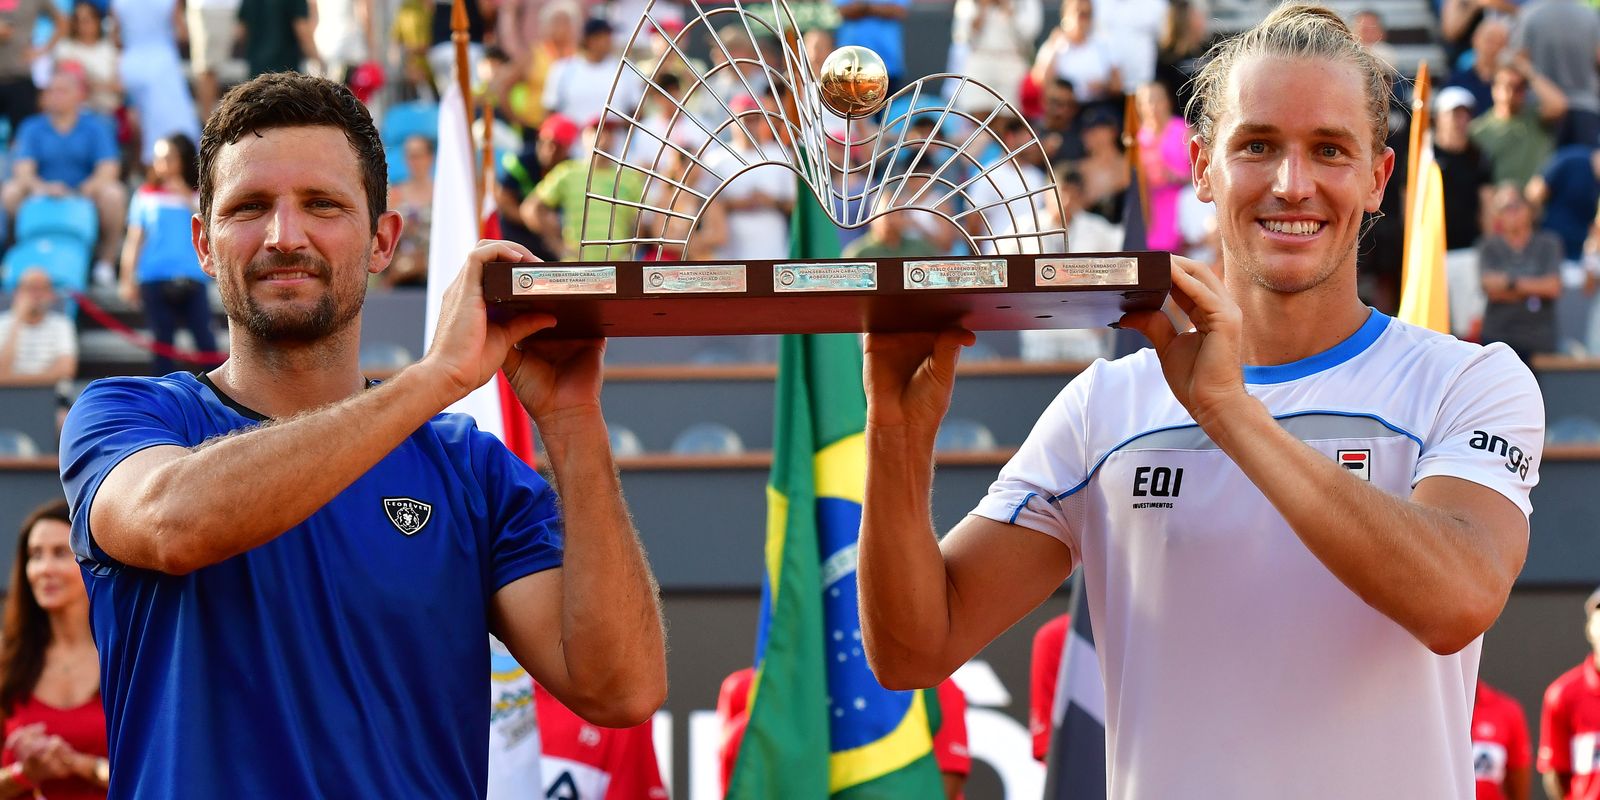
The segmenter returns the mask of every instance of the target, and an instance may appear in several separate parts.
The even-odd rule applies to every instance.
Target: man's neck
[[[290,346],[275,342],[263,342],[255,339],[230,322],[229,359],[208,374],[213,382],[234,401],[269,418],[282,418],[343,400],[362,390],[366,384],[359,362],[359,321],[357,317],[342,331],[316,343]]]
[[[1245,274],[1229,275],[1228,287],[1243,313],[1243,337],[1241,355],[1244,365],[1269,366],[1292,363],[1328,350],[1354,334],[1367,320],[1370,312],[1360,300],[1355,288],[1355,270],[1352,263],[1318,286],[1292,294],[1273,291],[1256,283]]]
[[[80,112],[76,107],[62,112],[52,112],[47,114],[49,120],[53,126],[59,130],[69,130],[75,126]]]

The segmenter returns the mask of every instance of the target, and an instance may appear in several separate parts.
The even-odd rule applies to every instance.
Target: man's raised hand
[[[1194,329],[1180,334],[1164,311],[1134,312],[1123,316],[1121,326],[1141,331],[1151,341],[1173,394],[1197,422],[1204,426],[1219,408],[1247,395],[1243,380],[1241,352],[1242,342],[1242,312],[1225,287],[1222,278],[1207,265],[1190,259],[1173,256],[1171,297],[1194,324]]]
[[[975,343],[974,333],[963,329],[952,329],[935,333],[876,333],[867,335],[865,349],[865,382],[868,424],[879,428],[902,427],[931,438],[937,431],[949,406],[955,377],[955,368],[961,348]]]

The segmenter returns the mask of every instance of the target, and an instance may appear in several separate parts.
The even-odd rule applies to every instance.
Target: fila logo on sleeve
[[[1371,482],[1370,468],[1371,454],[1370,449],[1350,449],[1337,451],[1336,458],[1337,462],[1348,471],[1359,479]]]

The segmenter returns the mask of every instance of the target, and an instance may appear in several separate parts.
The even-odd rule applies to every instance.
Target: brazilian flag
[[[867,666],[859,620],[855,566],[865,480],[865,404],[860,341],[855,335],[785,335],[781,346],[777,381],[773,467],[769,480],[765,573],[750,714],[726,797],[739,800],[848,798],[942,798],[942,780],[932,753],[932,732],[939,724],[936,692],[892,692],[881,687]],[[839,258],[837,231],[802,183],[792,225],[792,258]]]

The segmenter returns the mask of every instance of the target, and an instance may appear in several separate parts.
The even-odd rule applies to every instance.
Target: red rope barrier
[[[130,343],[148,352],[174,360],[200,365],[214,365],[222,363],[228,356],[226,352],[181,350],[175,347],[158,342],[146,335],[132,329],[80,291],[71,291],[70,295],[80,308],[97,322]]]

